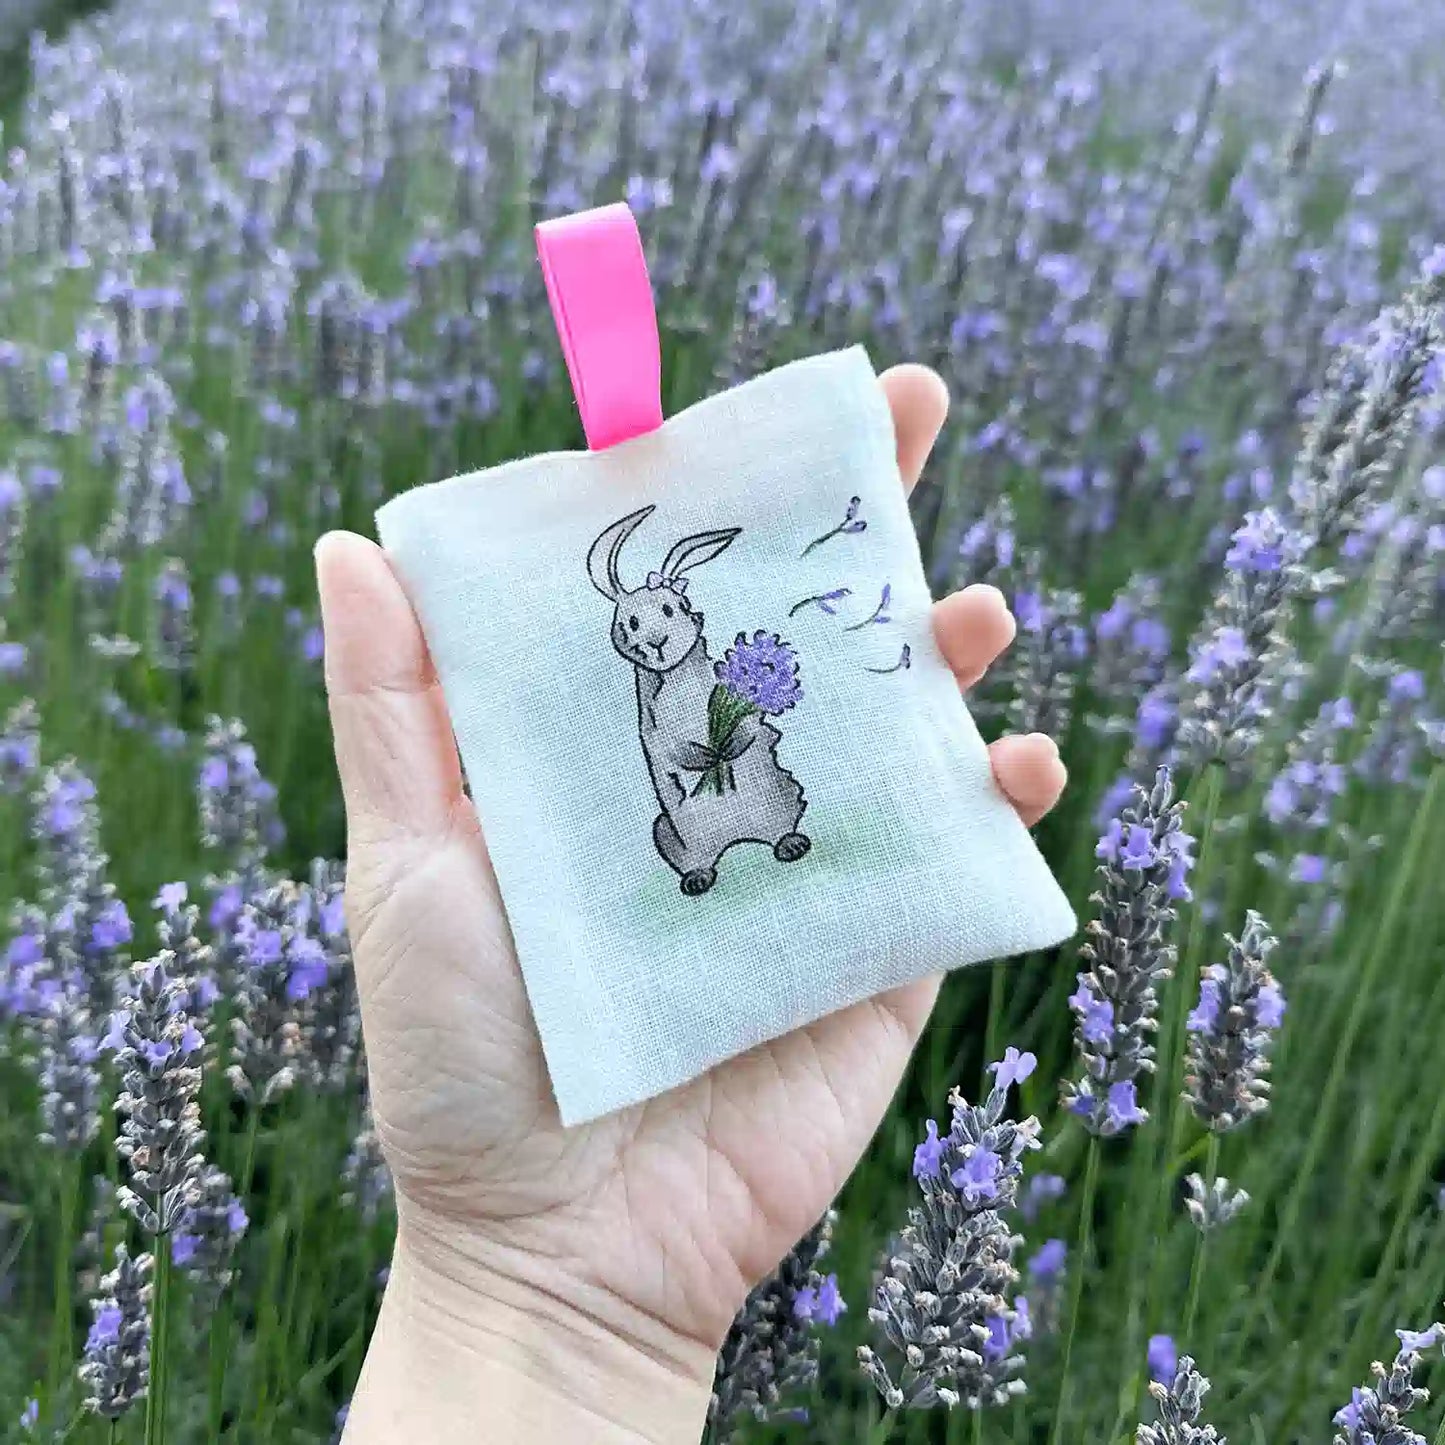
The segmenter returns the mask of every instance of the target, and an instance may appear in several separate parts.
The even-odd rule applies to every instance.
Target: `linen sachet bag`
[[[635,223],[619,205],[538,227],[544,272],[592,450],[542,455],[411,490],[381,508],[377,526],[423,625],[488,842],[563,1121],[575,1125],[690,1081],[718,1062],[854,1002],[937,971],[1054,945],[1075,929],[1071,909],[1026,830],[992,780],[986,750],[931,635],[930,598],[898,470],[890,411],[865,352],[859,347],[790,364],[661,421],[656,320]]]

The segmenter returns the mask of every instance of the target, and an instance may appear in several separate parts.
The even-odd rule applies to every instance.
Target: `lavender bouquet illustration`
[[[694,794],[710,789],[719,796],[736,786],[732,765],[753,739],[741,726],[747,719],[765,715],[775,718],[795,706],[802,697],[798,659],[794,650],[777,635],[758,630],[749,641],[745,633],[738,633],[735,643],[713,667],[718,680],[707,699],[708,734],[704,764]]]

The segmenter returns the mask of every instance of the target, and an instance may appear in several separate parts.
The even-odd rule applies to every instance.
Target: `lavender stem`
[[[1054,1419],[1048,1445],[1059,1445],[1063,1438],[1063,1425],[1069,1402],[1070,1370],[1083,1286],[1092,1240],[1092,1222],[1100,1160],[1100,1136],[1092,1132],[1089,1136],[1084,1179],[1080,1200],[1080,1214],[1077,1241],[1070,1273],[1070,1294],[1063,1357]]]
[[[1210,1230],[1201,1228],[1197,1233],[1192,1258],[1183,1331],[1183,1338],[1187,1342],[1192,1336],[1199,1300],[1205,1261],[1205,1256]],[[1212,1189],[1218,1176],[1218,1169],[1221,1137],[1218,1132],[1211,1130],[1208,1137],[1206,1170],[1205,1175],[1207,1189]]]

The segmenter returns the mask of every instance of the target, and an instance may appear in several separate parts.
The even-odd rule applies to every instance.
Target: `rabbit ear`
[[[673,578],[720,555],[740,534],[741,528],[712,530],[686,537],[673,546],[664,561],[661,571],[663,576]]]
[[[633,532],[655,509],[652,504],[624,517],[607,528],[593,542],[587,557],[587,569],[594,587],[607,598],[615,601],[624,590],[618,575],[618,560],[621,548]]]

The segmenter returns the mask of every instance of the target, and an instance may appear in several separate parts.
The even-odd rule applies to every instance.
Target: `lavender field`
[[[712,1441],[1445,1445],[1445,1220],[1445,652],[1445,208],[1432,178],[1444,113],[1425,9],[1338,1],[1324,24],[1288,4],[1273,39],[1230,5],[1198,5],[1175,50],[1107,6],[1076,27],[1057,5],[773,3],[402,0],[294,0],[124,0],[32,52],[27,98],[6,124],[0,215],[0,1442],[323,1442],[337,1439],[388,1277],[396,1205],[375,1126],[343,905],[345,836],[326,713],[312,543],[413,484],[582,440],[531,241],[536,219],[625,197],[638,215],[658,300],[668,412],[783,361],[861,341],[878,365],[924,361],[948,381],[953,410],[912,505],[936,594],[979,581],[1003,590],[1018,640],[969,700],[983,731],[1052,733],[1072,781],[1038,838],[1087,927],[1066,949],[952,975],[886,1121],[832,1211],[750,1295],[720,1350],[708,1431]]]

